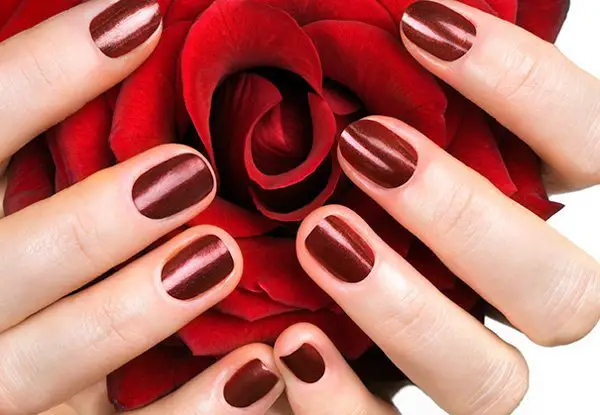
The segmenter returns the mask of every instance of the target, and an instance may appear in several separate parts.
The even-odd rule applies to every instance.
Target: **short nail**
[[[120,0],[109,7],[91,21],[90,30],[93,40],[101,51],[109,57],[116,58],[127,54],[145,42],[158,28],[161,22],[160,6],[157,0]]]
[[[322,357],[316,348],[309,344],[303,344],[299,349],[287,356],[282,356],[281,359],[286,366],[292,371],[297,378],[306,383],[316,383],[322,378],[325,372],[325,363]]]
[[[194,154],[187,153],[168,160],[154,167],[140,177],[133,186],[132,195],[135,204],[140,213],[151,219],[164,219],[181,212],[197,204],[210,194],[214,187],[214,180],[210,169],[202,158]]]
[[[257,402],[268,394],[272,390],[279,380],[278,376],[268,369],[261,360],[257,359],[251,361],[237,371],[226,384],[224,388],[224,397],[228,404],[236,408],[245,408],[250,406]]]
[[[375,257],[372,250],[364,239],[339,217],[329,216],[321,221],[306,238],[305,244],[308,251],[315,259],[333,275],[343,281],[353,283],[357,283],[363,280],[370,274],[375,262]]]
[[[388,189],[399,187],[406,183],[414,174],[418,160],[418,156],[414,148],[397,134],[379,122],[369,119],[363,119],[349,125],[341,134],[339,146],[342,157],[363,175],[381,187]]]
[[[454,61],[465,55],[472,48],[477,31],[476,27],[467,19],[453,10],[439,3],[428,1],[417,1],[407,8],[402,19],[402,31],[409,40],[427,52],[444,61]]]
[[[180,300],[188,300],[196,298],[225,280],[234,269],[234,261],[225,243],[215,235],[207,235],[196,240],[184,248],[168,261],[162,271],[162,283],[169,295]]]

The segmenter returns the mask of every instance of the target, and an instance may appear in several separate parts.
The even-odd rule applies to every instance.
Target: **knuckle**
[[[41,88],[45,89],[54,90],[58,88],[62,85],[68,84],[69,75],[67,74],[63,65],[60,60],[54,58],[52,54],[46,51],[56,50],[53,45],[47,45],[47,40],[32,46],[25,46],[23,50],[24,56],[20,64],[20,73],[29,86],[37,89]]]
[[[465,183],[456,182],[442,197],[439,201],[432,217],[432,225],[435,230],[435,234],[441,238],[452,242],[451,246],[455,249],[457,254],[469,252],[479,245],[486,235],[491,226],[491,222],[487,217],[488,211],[477,196],[478,187]]]
[[[111,263],[111,256],[107,251],[106,245],[103,240],[93,218],[88,218],[80,211],[75,210],[66,220],[67,231],[64,238],[67,238],[69,247],[73,250],[75,255],[94,268],[104,269],[110,267]]]
[[[547,61],[542,58],[539,44],[524,43],[515,47],[506,53],[500,70],[496,75],[490,77],[491,87],[492,93],[508,101],[518,98],[529,97],[541,90],[540,86],[544,82],[543,71],[540,70],[542,61]],[[547,49],[542,48],[544,52]]]
[[[118,350],[126,353],[134,351],[144,342],[138,330],[130,322],[134,320],[131,310],[123,303],[110,297],[104,299],[95,310],[89,323],[89,329],[93,334],[90,339],[92,345],[102,353],[107,346],[112,350]]]
[[[573,343],[585,337],[597,324],[600,318],[600,272],[595,269],[577,269],[568,273],[569,278],[561,278],[554,285],[546,303],[542,322],[535,324],[536,330],[528,334],[531,339],[542,346],[558,346]]]
[[[519,405],[527,393],[529,386],[529,369],[522,355],[515,351],[518,355],[514,358],[491,361],[486,370],[486,373],[478,388],[467,402],[465,413],[481,415],[494,414],[511,414]]]

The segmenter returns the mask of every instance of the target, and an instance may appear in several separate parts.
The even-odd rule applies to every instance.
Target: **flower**
[[[333,200],[354,209],[398,252],[403,255],[447,296],[480,318],[483,300],[461,282],[427,249],[341,174],[335,155],[336,135],[349,123],[370,113],[393,116],[413,125],[450,153],[488,178],[502,191],[546,220],[561,207],[549,201],[541,180],[540,161],[527,146],[498,125],[482,111],[430,75],[411,58],[400,41],[398,24],[403,11],[412,0],[161,0],[165,31],[153,56],[128,79],[22,149],[12,160],[4,206],[8,215],[81,180],[99,170],[163,143],[181,142],[202,150],[215,166],[221,187],[215,204],[188,224],[211,224],[227,230],[238,242],[245,257],[245,272],[240,285],[232,295],[167,340],[109,376],[109,395],[119,410],[138,408],[175,389],[225,354],[239,346],[255,341],[272,342],[287,326],[306,320],[322,328],[363,377],[393,378],[399,375],[363,332],[304,274],[295,256],[294,237],[299,221],[314,209]],[[464,2],[518,24],[549,40],[554,40],[568,10],[568,0],[463,0]],[[79,0],[3,0],[0,5],[0,41],[76,4]]]

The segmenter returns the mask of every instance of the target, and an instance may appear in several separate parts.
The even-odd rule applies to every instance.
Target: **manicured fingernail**
[[[427,52],[442,60],[450,62],[462,57],[472,48],[477,32],[476,27],[467,19],[453,10],[439,3],[428,1],[417,1],[407,8],[402,19],[402,31],[409,40]]]
[[[93,40],[101,51],[109,57],[116,58],[127,54],[145,42],[158,28],[161,22],[161,15],[158,0],[120,0],[109,7],[91,21],[90,30]]]
[[[363,119],[349,125],[341,134],[339,146],[342,157],[362,174],[381,187],[388,189],[399,187],[406,183],[414,174],[418,160],[418,156],[414,148],[397,134],[379,122],[369,119]]]
[[[306,383],[316,383],[322,378],[325,372],[325,363],[322,357],[316,348],[309,344],[303,344],[298,350],[287,356],[282,356],[281,359],[286,366],[292,371],[297,378]]]
[[[224,397],[228,404],[236,408],[245,408],[250,406],[257,402],[268,394],[275,386],[279,380],[278,376],[268,369],[261,360],[257,359],[251,361],[238,370],[225,385],[224,390]]]
[[[333,275],[343,281],[353,283],[357,283],[363,280],[370,274],[375,262],[375,257],[372,250],[364,239],[339,217],[329,216],[321,221],[306,238],[305,244],[308,251],[315,259]]]
[[[210,194],[214,187],[214,180],[210,169],[202,158],[194,154],[186,153],[175,157],[154,167],[140,177],[133,186],[132,196],[137,209],[145,216],[151,219],[164,219],[181,212],[197,204]]]
[[[234,269],[234,261],[227,247],[219,237],[212,235],[207,235],[196,240],[184,248],[166,263],[162,271],[162,283],[168,293],[173,297],[180,300],[188,300],[196,298],[217,285],[227,278]]]

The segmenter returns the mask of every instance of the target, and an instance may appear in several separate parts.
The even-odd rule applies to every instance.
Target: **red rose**
[[[335,157],[335,135],[350,122],[370,113],[396,117],[416,127],[449,152],[487,177],[501,190],[542,217],[551,217],[561,206],[548,201],[541,179],[539,159],[520,141],[495,124],[482,111],[439,82],[411,59],[398,38],[398,20],[411,0],[168,0],[160,1],[165,16],[163,37],[154,55],[124,83],[95,100],[19,152],[12,160],[4,206],[8,215],[77,182],[95,172],[159,144],[179,141],[202,149],[214,164],[220,180],[220,194],[213,206],[189,224],[209,223],[224,228],[238,240],[245,258],[245,274],[238,289],[212,311],[200,317],[174,336],[109,376],[109,394],[119,410],[142,406],[178,387],[219,357],[242,345],[255,341],[272,342],[288,325],[305,320],[321,327],[366,378],[373,371],[379,380],[387,374],[396,375],[372,343],[304,273],[295,258],[294,235],[298,222],[313,209],[331,200],[346,205],[360,213],[389,244],[406,257],[443,292],[471,313],[480,313],[482,301],[443,266],[434,255],[342,176]],[[566,13],[569,0],[462,0],[467,3],[521,25],[547,39],[553,41]],[[0,41],[80,2],[76,0],[1,0],[0,5]]]

